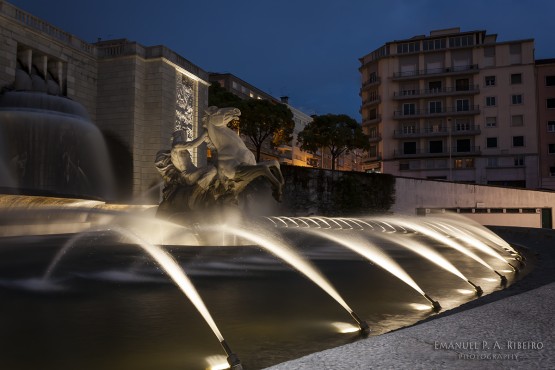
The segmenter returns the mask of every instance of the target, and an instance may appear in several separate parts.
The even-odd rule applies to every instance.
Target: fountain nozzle
[[[235,353],[234,354],[225,340],[222,340],[220,343],[227,355],[227,361],[230,366],[230,370],[243,370],[243,368],[240,361],[238,357]]]
[[[357,323],[360,329],[360,334],[364,336],[365,336],[369,335],[370,331],[371,331],[367,322],[363,320],[353,311],[350,312],[350,313],[353,318]]]
[[[518,274],[519,273],[519,269],[511,264],[512,263],[508,263],[508,264],[512,269],[515,274]]]
[[[498,272],[499,271],[494,270],[495,273],[499,276],[501,280],[501,284],[504,285],[507,283],[507,278],[503,275]]]
[[[481,287],[476,285],[469,280],[466,281],[473,287],[475,291],[477,296],[481,296],[483,293],[483,291]]]
[[[437,311],[441,310],[441,306],[438,301],[435,301],[425,293],[424,292],[424,297],[431,303],[432,307],[433,310],[437,312]]]

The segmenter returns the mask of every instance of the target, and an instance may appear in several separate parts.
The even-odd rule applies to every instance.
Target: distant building
[[[201,122],[201,115],[207,106],[208,96],[208,73],[165,46],[145,46],[125,39],[102,41],[92,44],[84,41],[4,1],[0,1],[0,88],[13,89],[24,88],[17,76],[29,75],[34,80],[43,82],[35,86],[52,86],[52,90],[44,92],[68,97],[82,104],[88,112],[92,120],[104,134],[113,155],[113,164],[116,170],[120,197],[136,197],[151,193],[150,200],[157,200],[160,177],[154,165],[157,150],[170,147],[171,134],[176,127],[184,128],[191,139],[197,135]],[[205,150],[201,149],[192,156],[197,164],[206,163]]]
[[[371,137],[371,148],[364,164],[364,170],[389,173],[395,175],[483,184],[489,184],[535,188],[539,186],[534,47],[533,39],[498,42],[497,35],[479,31],[461,32],[459,28],[430,31],[430,34],[389,42],[360,59],[363,130]]]
[[[319,156],[300,150],[297,144],[297,134],[305,127],[307,123],[312,121],[311,117],[290,105],[288,97],[282,97],[278,99],[250,84],[230,73],[210,73],[209,78],[210,82],[217,82],[222,87],[242,99],[263,99],[285,104],[292,111],[295,124],[292,142],[282,145],[277,148],[273,148],[268,141],[263,144],[261,154],[261,160],[275,159],[281,163],[302,166],[320,167],[321,162]],[[255,149],[248,138],[242,137],[246,144],[253,152]]]
[[[555,59],[543,59],[536,60],[537,94],[538,130],[539,143],[540,187],[546,189],[550,189],[555,190]]]

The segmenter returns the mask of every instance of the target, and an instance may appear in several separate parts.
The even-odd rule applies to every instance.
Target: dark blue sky
[[[165,0],[152,1],[132,0],[10,0],[11,3],[86,41],[93,42],[98,39],[126,38],[148,46],[162,44],[175,51],[207,71],[232,73],[276,97],[288,94],[291,104],[309,114],[346,113],[359,120],[360,89],[359,58],[389,41],[407,38],[441,28],[460,27],[464,31],[479,29],[498,34],[498,41],[535,38],[536,58],[555,58],[555,0],[471,0],[463,1],[405,0]]]

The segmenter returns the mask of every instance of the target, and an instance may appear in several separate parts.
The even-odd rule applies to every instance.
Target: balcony
[[[393,80],[402,80],[417,79],[424,78],[430,76],[436,77],[443,76],[447,76],[463,74],[474,74],[479,72],[478,64],[471,64],[473,65],[456,66],[444,68],[419,70],[400,72],[395,72],[392,77]]]
[[[406,152],[403,149],[399,150],[394,150],[393,158],[411,158],[434,157],[445,157],[449,156],[453,157],[481,155],[480,146],[472,146],[470,147],[460,147],[462,148],[453,147],[451,153],[448,148],[444,148],[441,150],[437,150],[431,151],[428,149],[422,149],[418,148],[414,150],[410,150]]]
[[[369,137],[368,141],[371,143],[375,143],[381,141],[382,139],[381,133],[378,133],[373,136]]]
[[[457,127],[451,131],[451,135],[454,136],[460,136],[477,135],[481,134],[481,130],[479,125],[459,125],[461,126]]]
[[[381,97],[380,96],[376,96],[368,98],[362,101],[362,107],[366,107],[375,105],[380,103],[381,101]]]
[[[407,109],[396,111],[395,110],[393,119],[409,119],[424,118],[441,117],[450,116],[473,115],[481,114],[480,113],[479,105],[471,105],[473,106],[453,107],[446,107],[438,109]]]
[[[407,90],[400,91],[394,92],[393,98],[396,100],[405,100],[419,98],[436,97],[449,96],[472,95],[480,93],[479,85],[471,85],[473,86],[457,87],[447,87],[435,89]]]
[[[378,114],[374,117],[365,119],[362,121],[362,125],[363,127],[381,122],[382,116],[381,118],[381,114]]]
[[[448,129],[448,127],[428,127],[421,130],[420,129],[408,130],[395,130],[393,136],[396,139],[414,138],[433,137],[461,136],[475,135],[479,135],[481,132],[479,125],[461,125],[461,126],[451,130]]]
[[[381,82],[381,78],[379,77],[375,77],[367,80],[362,83],[362,89],[368,88],[370,87],[379,85]]]

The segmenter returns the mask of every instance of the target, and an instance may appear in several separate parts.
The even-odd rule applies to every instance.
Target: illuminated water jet
[[[402,267],[397,264],[393,259],[384,253],[369,242],[353,235],[345,235],[341,238],[323,231],[317,230],[305,230],[335,242],[348,248],[366,258],[392,274],[411,287],[419,293],[432,304],[433,309],[437,309],[440,307],[439,303],[430,299],[427,295],[405,271]]]
[[[455,275],[460,278],[465,282],[471,285],[478,295],[480,295],[482,290],[474,284],[461,272],[453,265],[436,251],[420,242],[410,239],[401,239],[385,234],[378,234],[378,237],[398,244],[414,252],[427,259],[438,266]]]
[[[101,231],[112,232],[128,239],[145,251],[156,261],[193,304],[210,327],[218,339],[222,347],[226,353],[228,362],[232,369],[237,370],[242,370],[238,356],[232,352],[197,291],[183,270],[177,263],[170,254],[159,247],[148,243],[132,232],[128,230],[118,227],[111,228],[97,231]],[[65,253],[74,246],[77,240],[87,234],[94,233],[92,232],[79,234],[70,240],[57,254],[52,261],[43,277],[43,280],[48,280],[52,274],[55,268]]]
[[[351,316],[357,323],[362,334],[367,335],[370,331],[368,324],[357,315],[349,306],[326,278],[310,263],[299,255],[286,245],[278,240],[274,237],[264,237],[258,234],[240,227],[231,228],[224,225],[207,227],[204,231],[217,230],[224,230],[237,236],[248,240],[260,246],[289,264],[316,284],[338,302]]]

